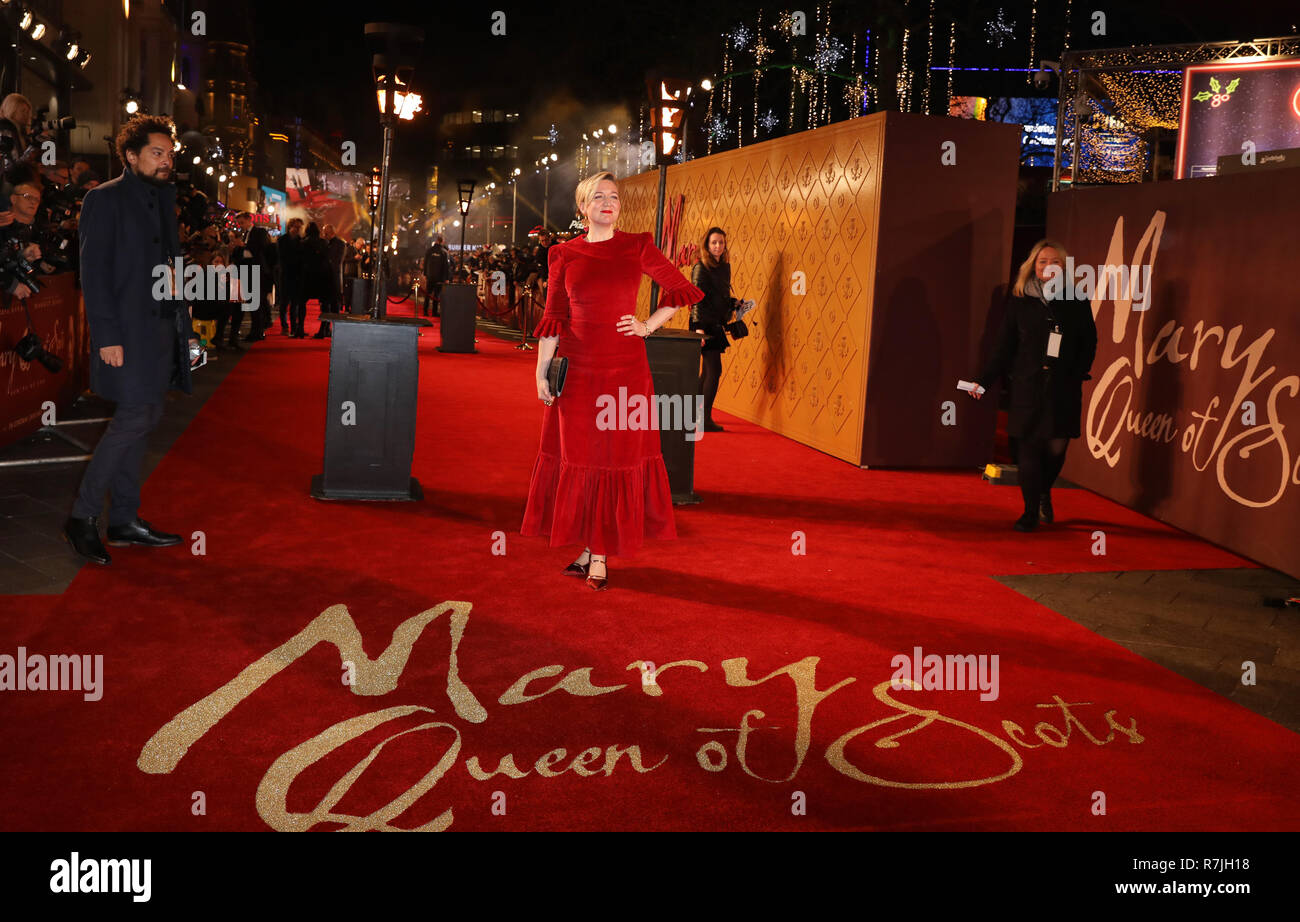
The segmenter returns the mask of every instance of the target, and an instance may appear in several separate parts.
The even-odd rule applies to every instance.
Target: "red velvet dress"
[[[605,394],[619,403],[620,388],[626,388],[627,398],[641,393],[653,408],[653,387],[644,340],[616,329],[621,315],[635,315],[637,295],[643,272],[661,286],[659,306],[682,306],[699,302],[704,296],[655,247],[651,233],[616,233],[612,239],[591,243],[584,236],[550,247],[547,307],[534,335],[560,337],[556,354],[570,359],[563,394],[543,410],[541,447],[533,469],[521,535],[550,537],[550,545],[588,546],[597,555],[631,555],[649,538],[676,538],[671,499],[658,428],[597,428],[598,398]]]

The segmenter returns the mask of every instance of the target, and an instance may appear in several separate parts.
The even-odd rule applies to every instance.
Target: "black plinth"
[[[699,387],[701,336],[684,330],[660,330],[645,339],[655,395],[681,396],[683,404],[682,421],[689,418],[698,429],[686,432],[681,426],[665,428],[678,421],[660,418],[661,449],[668,475],[673,505],[696,504],[701,498],[693,491],[693,470],[695,445],[703,429],[695,410]],[[688,400],[690,407],[688,415],[685,404]]]
[[[367,314],[371,307],[371,281],[364,278],[356,278],[351,280],[351,301],[349,307],[350,313],[361,314]]]
[[[363,315],[325,313],[320,318],[333,322],[326,418],[326,433],[323,472],[312,480],[311,496],[326,500],[421,500],[421,486],[411,475],[417,411],[419,328],[430,324],[422,318],[391,318],[380,322]]]
[[[449,283],[442,288],[440,303],[440,327],[441,339],[440,352],[457,353],[476,353],[475,342],[475,321],[477,309],[477,287],[471,284]]]

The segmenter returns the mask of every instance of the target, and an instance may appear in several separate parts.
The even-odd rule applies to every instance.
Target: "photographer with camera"
[[[37,239],[38,229],[35,222],[41,204],[42,188],[38,177],[32,170],[19,166],[8,172],[5,177],[5,186],[11,189],[8,196],[9,210],[0,213],[0,245],[12,247],[21,251],[22,259],[30,263],[38,262],[42,255]],[[31,294],[31,288],[20,281],[16,275],[10,273],[10,278],[6,279],[6,291],[23,300]]]
[[[181,536],[158,531],[139,517],[141,467],[149,435],[161,420],[168,386],[191,392],[189,341],[193,336],[189,314],[175,297],[159,300],[154,293],[157,266],[170,266],[180,253],[172,178],[174,150],[173,125],[168,118],[137,115],[123,126],[116,139],[118,157],[125,165],[122,175],[87,192],[80,220],[82,283],[91,341],[91,388],[99,395],[117,403],[116,411],[85,472],[70,518],[65,522],[65,535],[79,555],[101,564],[111,563],[97,530],[106,492],[112,495],[106,539],[109,545],[161,547],[180,544]]]
[[[23,95],[11,92],[0,104],[0,156],[6,169],[18,162],[32,158],[35,152],[30,136],[34,109],[30,101]]]

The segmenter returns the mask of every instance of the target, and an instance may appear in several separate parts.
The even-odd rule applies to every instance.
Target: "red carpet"
[[[1247,566],[1238,558],[1082,491],[1059,491],[1056,527],[1027,537],[1011,530],[1019,493],[983,484],[974,473],[865,472],[729,416],[697,445],[696,487],[705,502],[676,510],[678,541],[648,543],[635,558],[610,560],[611,590],[598,594],[559,573],[575,554],[517,534],[541,423],[530,354],[482,334],[477,355],[439,354],[436,330],[421,339],[421,412],[414,470],[426,493],[421,504],[318,503],[307,495],[322,458],[328,343],[270,338],[242,360],[145,485],[143,515],[165,530],[203,533],[207,551],[114,549],[111,568],[85,567],[64,596],[5,597],[0,652],[103,654],[103,700],[88,702],[75,692],[6,692],[0,722],[8,752],[0,765],[0,824],[7,829],[208,829],[441,827],[481,829],[1297,829],[1297,735],[1116,646],[997,583],[994,574]],[[893,656],[923,653],[999,656],[999,697],[982,701],[978,691],[889,690]],[[642,686],[638,660],[658,663],[657,685]],[[1092,555],[1093,530],[1106,531],[1107,556]],[[226,686],[226,702],[203,701]],[[452,660],[453,627],[464,628]],[[801,533],[807,553],[790,552]]]

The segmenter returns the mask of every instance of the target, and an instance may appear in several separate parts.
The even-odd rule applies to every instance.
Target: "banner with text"
[[[1071,450],[1063,476],[1105,496],[1292,575],[1300,576],[1300,439],[1300,303],[1291,271],[1300,243],[1300,226],[1295,209],[1300,199],[1300,169],[1214,177],[1201,181],[1071,190],[1053,195],[1049,204],[1049,236],[1062,242],[1078,267],[1127,266],[1132,280],[1149,267],[1150,291],[1133,295],[1099,290],[1091,302],[1100,341],[1091,379],[1084,387],[1082,444]]]

